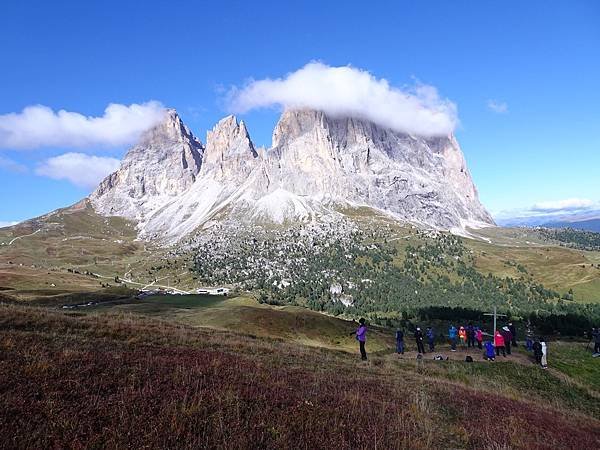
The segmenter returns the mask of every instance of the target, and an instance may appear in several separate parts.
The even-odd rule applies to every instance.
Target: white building
[[[229,288],[222,287],[219,287],[215,288],[200,288],[196,290],[197,294],[204,295],[220,295],[224,296],[228,295],[228,294],[230,290]]]

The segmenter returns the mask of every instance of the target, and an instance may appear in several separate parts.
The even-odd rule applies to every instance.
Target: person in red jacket
[[[482,330],[478,327],[476,330],[475,335],[476,340],[478,344],[478,348],[482,350],[483,334]]]
[[[503,357],[506,357],[505,348],[505,343],[504,338],[501,333],[497,330],[496,329],[494,339],[494,343],[496,351],[496,356],[500,356],[500,352],[502,353]]]

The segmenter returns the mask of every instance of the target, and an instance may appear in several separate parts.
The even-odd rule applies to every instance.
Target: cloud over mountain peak
[[[392,86],[386,79],[377,78],[367,71],[349,66],[332,67],[320,62],[311,62],[295,72],[287,74],[284,78],[252,80],[241,88],[235,87],[228,92],[227,103],[231,112],[243,113],[253,109],[277,106],[293,109],[314,109],[322,111],[333,117],[356,117],[374,122],[382,127],[405,133],[427,137],[434,136],[443,136],[452,133],[458,122],[456,107],[454,103],[440,97],[435,87],[421,84],[405,90]]]

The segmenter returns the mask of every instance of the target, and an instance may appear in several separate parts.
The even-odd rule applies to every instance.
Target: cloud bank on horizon
[[[36,168],[35,174],[58,180],[66,180],[80,187],[92,189],[109,174],[118,169],[120,164],[120,160],[116,158],[94,156],[81,153],[75,153],[72,152],[49,158]]]
[[[495,220],[501,224],[509,224],[518,219],[537,219],[535,218],[546,219],[559,218],[564,216],[579,215],[583,215],[591,213],[597,214],[600,210],[600,201],[594,201],[590,199],[582,198],[569,198],[567,199],[538,202],[528,207],[501,211],[493,214]]]
[[[336,117],[357,117],[371,121],[381,126],[399,132],[428,137],[448,135],[453,132],[458,123],[457,109],[455,104],[448,100],[440,97],[435,87],[422,84],[404,90],[393,86],[385,79],[375,77],[367,71],[349,66],[334,67],[318,62],[311,62],[295,72],[287,74],[284,78],[252,80],[240,88],[234,87],[228,92],[226,100],[228,109],[234,113],[243,113],[260,108],[279,107],[296,109],[305,108],[323,110],[326,114]]]
[[[164,117],[165,109],[161,103],[156,101],[150,101],[145,103],[126,105],[112,103],[107,106],[102,116],[92,117],[64,110],[54,111],[49,107],[41,105],[28,106],[18,113],[11,113],[0,115],[0,148],[15,150],[48,147],[84,148],[95,147],[115,147],[134,143],[144,131],[156,124]]]
[[[579,198],[572,198],[563,200],[541,202],[534,204],[531,208],[531,210],[537,212],[548,213],[560,211],[576,211],[588,209],[595,206],[595,204],[592,200]]]

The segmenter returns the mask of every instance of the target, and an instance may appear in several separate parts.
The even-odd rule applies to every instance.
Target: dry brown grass
[[[78,316],[13,305],[0,307],[0,427],[11,432],[0,435],[1,448],[115,448],[120,447],[183,448],[508,448],[597,448],[600,443],[598,421],[578,415],[569,416],[530,402],[526,403],[445,380],[435,380],[387,362],[363,364],[352,355],[228,332],[200,330],[164,321],[117,315]]]

